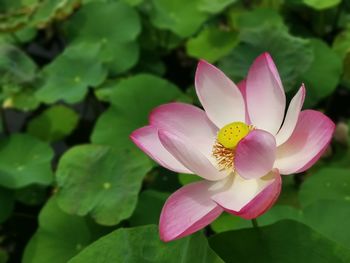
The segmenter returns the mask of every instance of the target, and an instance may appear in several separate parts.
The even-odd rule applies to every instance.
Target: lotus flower
[[[335,126],[331,120],[320,112],[313,110],[301,110],[305,96],[305,89],[303,85],[292,99],[285,115],[286,99],[282,83],[275,65],[269,54],[265,53],[257,58],[249,70],[247,78],[236,86],[225,74],[212,65],[202,60],[197,67],[195,81],[196,92],[204,110],[189,104],[179,103],[171,103],[159,106],[151,112],[149,120],[150,124],[135,131],[130,135],[133,142],[154,160],[167,169],[180,173],[196,174],[204,180],[186,185],[171,195],[166,202],[161,213],[159,226],[161,240],[168,241],[180,238],[206,227],[224,211],[248,219],[256,218],[270,208],[277,199],[281,190],[281,174],[285,175],[302,172],[311,167],[320,157],[330,142]]]

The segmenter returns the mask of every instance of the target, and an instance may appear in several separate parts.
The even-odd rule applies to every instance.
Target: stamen
[[[234,149],[230,149],[225,147],[220,143],[216,140],[216,141],[213,147],[213,151],[212,153],[215,158],[216,159],[218,164],[218,168],[221,170],[226,170],[230,171],[230,172],[234,170]]]
[[[214,157],[217,161],[218,167],[221,170],[228,170],[228,172],[234,171],[234,161],[235,151],[236,147],[241,140],[247,135],[248,135],[250,131],[254,129],[254,126],[250,125],[240,122],[233,122],[223,127],[218,133],[217,138],[213,147],[212,153]]]

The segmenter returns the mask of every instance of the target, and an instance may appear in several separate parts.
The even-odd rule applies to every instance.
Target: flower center
[[[240,140],[244,138],[249,132],[250,131],[250,127],[246,124],[242,122],[235,122],[228,124],[219,130],[217,137],[217,141],[222,144],[225,148],[232,149],[236,147]]]
[[[217,161],[219,169],[225,169],[230,171],[230,172],[234,170],[234,157],[235,149],[237,145],[243,138],[249,134],[253,127],[246,124],[242,122],[234,122],[224,126],[224,127],[219,130],[216,141],[213,147],[213,155]]]

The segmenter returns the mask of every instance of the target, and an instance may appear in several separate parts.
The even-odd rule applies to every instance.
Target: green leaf
[[[34,183],[46,185],[50,184],[53,179],[51,168],[51,160],[53,157],[53,152],[49,145],[31,136],[23,134],[14,134],[7,138],[0,140],[0,185],[10,188],[19,188],[27,186]]]
[[[240,36],[241,42],[229,55],[222,59],[219,63],[220,68],[226,72],[232,79],[239,80],[244,79],[248,72],[248,70],[255,58],[264,52],[269,52],[272,56],[278,69],[286,91],[301,87],[299,81],[301,74],[305,72],[310,66],[313,59],[313,50],[310,41],[290,35],[286,30],[278,26],[264,26],[251,29],[247,29],[242,31]]]
[[[342,59],[344,59],[349,52],[350,54],[350,30],[345,30],[338,34],[334,40],[332,48],[341,58]]]
[[[103,237],[95,242],[85,249],[78,255],[71,259],[68,263],[76,263],[81,262],[88,263],[119,262],[121,258],[125,262],[141,262],[164,263],[162,262],[173,263],[177,262],[188,263],[198,262],[205,263],[216,263],[223,262],[209,247],[206,238],[200,233],[195,234],[179,240],[167,243],[162,242],[159,238],[156,226],[151,225],[126,229],[119,229]]]
[[[100,44],[102,47],[99,53],[99,58],[106,62],[108,67],[114,74],[123,72],[129,69],[135,65],[138,59],[138,43],[135,41],[141,30],[141,26],[138,13],[130,6],[122,2],[93,2],[85,5],[68,21],[67,28],[68,37],[71,41],[88,43],[93,44]],[[95,19],[85,19],[92,16]]]
[[[224,56],[228,54],[238,43],[238,34],[235,32],[218,28],[218,27],[211,26],[206,28],[199,33],[196,37],[189,39],[186,45],[187,52],[190,56],[201,59],[204,59],[212,63]]]
[[[326,236],[330,239],[335,241],[342,245],[346,248],[350,249],[350,221],[348,220],[350,216],[350,210],[349,201],[335,200],[319,200],[306,207],[304,210],[304,223],[308,225],[320,233]]]
[[[112,105],[98,120],[91,136],[91,142],[98,144],[105,144],[114,146],[120,149],[135,149],[135,147],[128,138],[132,131],[148,124],[148,116],[152,109],[162,104],[175,100],[182,95],[181,91],[174,85],[166,80],[149,74],[141,74],[122,80],[114,86],[110,86],[111,90],[109,97],[104,98],[112,104]],[[143,157],[145,153],[140,153]]]
[[[198,4],[199,10],[206,12],[215,14],[216,13],[222,12],[225,8],[234,3],[238,1],[236,0],[200,0]]]
[[[114,149],[107,146],[97,145],[83,145],[76,146],[67,151],[60,159],[56,175],[58,188],[57,200],[60,207],[65,211],[69,213],[84,216],[88,214],[98,223],[104,225],[113,225],[117,224],[122,220],[130,217],[136,205],[138,193],[141,186],[142,180],[146,173],[151,168],[149,160],[145,158],[138,158],[136,151],[126,151],[122,149]]]
[[[288,219],[300,221],[302,220],[302,212],[292,207],[283,205],[275,205],[263,215],[257,218],[257,220],[259,227],[269,225],[277,222],[281,220]],[[234,230],[253,227],[251,220],[246,220],[228,213],[224,213],[210,225],[216,233],[219,233],[230,230]]]
[[[81,217],[65,214],[58,206],[55,197],[52,197],[46,204],[41,211],[39,215],[39,227],[35,234],[32,237],[25,249],[22,261],[24,263],[45,263],[49,262],[56,263],[66,263],[71,257],[75,255],[88,244],[91,242],[91,236],[85,219]]]
[[[16,83],[23,83],[32,81],[35,77],[37,66],[23,51],[16,47],[5,43],[1,43],[0,46],[0,74],[2,77],[1,81],[3,82],[5,77],[9,81]]]
[[[18,91],[14,93],[10,92],[4,96],[6,96],[5,102],[4,100],[2,107],[6,108],[17,109],[17,110],[26,111],[34,110],[38,107],[40,103],[39,102],[35,96],[35,91],[33,90],[35,89],[22,87]]]
[[[101,45],[83,43],[71,46],[70,46],[58,57],[43,69],[44,83],[36,93],[36,97],[41,101],[47,103],[52,103],[59,100],[63,100],[68,103],[75,103],[81,101],[87,92],[87,88],[90,86],[96,86],[102,83],[105,79],[107,75],[107,71],[98,57],[101,49]]]
[[[306,180],[302,185],[299,194],[301,204],[305,207],[310,204],[316,201],[321,200],[339,200],[348,201],[350,206],[350,183],[349,170],[340,168],[322,168],[310,176]]]
[[[350,261],[350,251],[345,249],[338,244],[324,237],[305,225],[294,221],[286,220],[265,227],[261,227],[257,230],[253,228],[226,232],[215,235],[209,239],[210,245],[219,256],[227,263],[234,262],[242,262],[251,263],[259,261],[259,263],[301,262],[310,263],[314,262],[321,263],[327,263],[331,262],[338,263],[345,263]]]
[[[322,10],[334,7],[340,4],[341,0],[303,0],[304,4],[305,4],[310,7],[316,10]]]
[[[150,15],[151,21],[155,27],[162,29],[167,29],[182,37],[187,37],[191,35],[196,32],[203,23],[209,16],[206,12],[200,10],[199,7],[201,0],[195,0],[191,1],[181,0],[174,1],[162,0],[152,0],[152,7]]]
[[[253,29],[258,27],[267,26],[272,26],[280,27],[283,31],[283,29],[287,29],[286,25],[284,24],[282,16],[279,13],[272,9],[262,8],[258,8],[243,12],[238,13],[238,17],[233,11],[232,16],[237,16],[237,26],[240,30]],[[234,19],[233,17],[230,19]]]
[[[45,141],[52,142],[57,141],[62,139],[68,135],[74,130],[78,123],[78,114],[73,110],[63,105],[56,105],[47,109],[28,123],[27,131],[29,134],[39,138]]]
[[[133,214],[129,220],[131,226],[135,226],[151,224],[158,224],[161,211],[164,204],[166,200],[170,194],[156,191],[152,190],[147,190],[142,192],[139,196],[139,200]]]
[[[307,92],[306,101],[306,105],[312,105],[324,98],[330,95],[335,89],[340,79],[342,71],[342,63],[339,57],[327,44],[322,41],[318,39],[310,39],[311,43],[313,47],[314,53],[314,59],[308,70],[302,74],[301,79],[306,85]]]
[[[11,214],[13,210],[14,206],[14,195],[13,191],[10,190],[2,187],[0,187],[0,208],[1,206],[0,215],[0,223],[1,223],[7,220]],[[1,259],[0,260],[1,263]]]
[[[0,24],[0,31],[12,31],[20,29],[27,26],[30,27],[37,27],[41,28],[46,26],[52,22],[57,19],[62,19],[68,16],[76,7],[79,3],[79,0],[32,0],[12,1],[14,0],[9,1],[5,0],[7,2],[4,9],[5,13],[1,15]]]
[[[337,35],[333,43],[333,49],[340,57],[343,61],[343,73],[342,80],[347,87],[350,88],[350,59],[350,30],[346,30],[341,32],[341,33]]]

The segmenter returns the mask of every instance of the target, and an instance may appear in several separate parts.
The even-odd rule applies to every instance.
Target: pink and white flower
[[[171,103],[159,106],[151,112],[148,126],[143,127],[131,133],[131,138],[136,145],[162,166],[176,172],[199,175],[203,180],[184,186],[169,197],[164,206],[160,218],[160,236],[163,241],[169,241],[186,236],[208,225],[224,211],[234,214],[246,219],[256,218],[270,208],[278,198],[281,188],[281,173],[285,175],[302,172],[311,167],[320,157],[330,142],[335,126],[331,120],[320,112],[312,110],[301,110],[305,96],[305,88],[303,84],[292,100],[285,115],[286,98],[280,77],[273,61],[268,53],[263,53],[253,63],[246,79],[237,86],[218,69],[205,61],[200,61],[197,68],[195,80],[196,92],[205,111],[192,105],[181,103]]]

